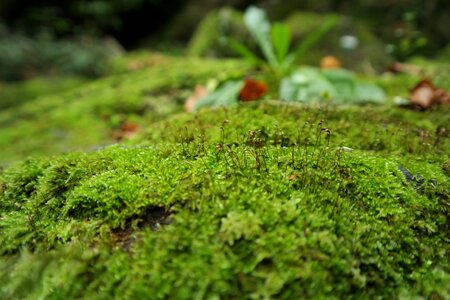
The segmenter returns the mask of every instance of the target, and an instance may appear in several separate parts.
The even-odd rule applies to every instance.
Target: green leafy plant
[[[310,103],[327,100],[337,103],[380,103],[384,101],[385,97],[384,91],[376,85],[360,82],[352,72],[342,69],[333,69],[323,70],[311,67],[294,68],[298,62],[307,54],[308,50],[324,37],[336,24],[338,17],[331,17],[321,26],[306,36],[304,40],[291,51],[291,31],[287,25],[280,23],[276,23],[272,26],[267,19],[266,14],[262,9],[252,6],[245,11],[244,19],[246,26],[257,43],[265,59],[262,59],[247,46],[232,37],[227,39],[229,45],[251,63],[257,66],[265,67],[273,73],[268,76],[275,74],[279,98],[283,100]],[[243,83],[234,79],[225,82],[214,91],[196,103],[195,110],[203,107],[232,106],[238,103],[238,95]]]
[[[232,38],[227,38],[228,43],[231,48],[250,62],[258,66],[264,66],[273,71],[278,75],[284,76],[290,72],[298,62],[302,59],[309,49],[322,39],[336,24],[339,19],[335,16],[331,17],[317,29],[307,35],[303,41],[290,52],[292,37],[290,29],[287,25],[280,23],[276,23],[272,26],[268,20],[265,11],[259,8],[252,6],[246,10],[244,17],[245,24],[260,48],[264,58],[264,60],[242,43]]]

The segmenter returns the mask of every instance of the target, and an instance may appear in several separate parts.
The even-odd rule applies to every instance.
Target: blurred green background
[[[177,53],[182,53],[202,19],[211,11],[219,7],[228,6],[242,11],[250,5],[256,5],[265,9],[272,20],[283,20],[289,17],[292,12],[300,10],[321,13],[335,13],[349,15],[366,24],[371,31],[384,42],[386,54],[399,61],[404,61],[414,56],[420,55],[431,58],[442,54],[450,39],[450,1],[446,0],[362,0],[350,1],[328,0],[294,0],[290,1],[264,0],[260,1],[238,0],[223,1],[217,0],[126,0],[94,1],[72,0],[63,1],[51,0],[1,0],[0,5],[0,80],[5,81],[21,80],[43,74],[52,75],[60,74],[93,77],[100,76],[108,72],[105,61],[109,57],[117,55],[125,51],[145,47]]]

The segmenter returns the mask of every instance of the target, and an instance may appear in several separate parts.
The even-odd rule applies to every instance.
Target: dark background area
[[[161,45],[183,45],[188,41],[199,22],[208,12],[217,7],[228,6],[243,10],[250,5],[257,5],[265,9],[272,20],[278,20],[286,17],[295,10],[305,10],[324,13],[331,12],[351,15],[366,22],[372,30],[388,44],[392,46],[392,55],[398,60],[403,61],[414,55],[421,55],[432,57],[445,47],[450,39],[450,0],[362,0],[350,1],[328,0],[294,0],[290,1],[272,0],[253,1],[249,0],[232,0],[228,1],[216,0],[128,0],[94,1],[72,0],[63,1],[51,0],[2,0],[0,4],[0,52],[0,66],[5,70],[23,69],[22,65],[29,66],[27,70],[17,74],[13,71],[0,71],[0,78],[11,80],[26,78],[46,67],[52,61],[69,53],[83,53],[76,57],[77,62],[67,66],[68,72],[90,76],[96,76],[102,73],[102,69],[90,69],[85,66],[105,54],[103,49],[97,49],[97,39],[112,38],[119,43],[115,44],[128,50],[136,49],[144,46],[157,48]]]

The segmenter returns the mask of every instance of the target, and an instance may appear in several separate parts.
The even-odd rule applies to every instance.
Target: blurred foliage
[[[283,23],[275,23],[272,25],[267,18],[265,11],[252,5],[246,11],[244,15],[244,21],[246,26],[252,37],[257,43],[264,58],[262,61],[259,57],[257,53],[252,51],[247,45],[231,37],[227,37],[228,44],[238,53],[256,66],[261,66],[270,70],[279,76],[288,74],[301,60],[309,51],[316,44],[336,25],[339,20],[337,16],[330,16],[321,24],[309,32],[301,42],[291,47],[292,41],[292,35],[289,26]]]
[[[232,48],[226,45],[225,37],[231,36],[238,40],[245,41],[250,48],[256,50],[257,48],[257,44],[255,40],[251,38],[250,32],[246,29],[243,18],[242,13],[229,7],[225,7],[217,10],[213,10],[203,18],[194,32],[188,44],[187,51],[188,55],[213,57],[218,55],[225,56],[231,56],[236,55]]]
[[[449,42],[446,47],[446,48],[442,50],[439,54],[439,59],[446,60],[444,61],[450,62],[450,42]]]
[[[44,95],[48,95],[61,92],[78,86],[87,81],[86,79],[77,77],[40,77],[34,79],[11,83],[4,83],[0,82],[0,109],[4,109],[21,105],[27,102]]]
[[[294,10],[311,10],[319,12],[337,12],[354,16],[367,22],[374,31],[382,38],[391,44],[389,49],[397,59],[403,60],[411,56],[419,54],[428,55],[433,55],[450,40],[450,2],[446,0],[404,0],[400,1],[382,0],[357,0],[353,1],[331,0],[293,0],[288,2],[276,0],[274,1],[260,1],[269,12],[272,18],[284,17]]]
[[[385,43],[372,33],[371,29],[362,21],[344,15],[311,13],[313,12],[296,11],[283,20],[292,34],[292,44],[302,46],[300,50],[304,51],[303,45],[308,45],[307,41],[312,32],[326,23],[329,18],[338,18],[337,23],[323,38],[318,40],[305,55],[301,55],[301,64],[318,65],[323,56],[332,55],[340,59],[344,67],[366,73],[372,73],[385,70],[392,64],[392,57],[385,50]],[[254,53],[262,54],[255,41],[251,36],[244,23],[242,13],[231,8],[226,7],[209,13],[200,24],[190,40],[187,50],[190,55],[219,57],[236,55],[227,41],[228,36],[244,44]],[[357,43],[351,48],[345,48],[341,40],[346,38],[354,39]]]
[[[122,47],[115,40],[119,40],[121,44],[129,45],[133,41],[142,36],[150,34],[170,13],[168,6],[183,3],[179,1],[139,0],[126,1],[122,0],[110,1],[91,1],[71,0],[62,2],[50,0],[34,1],[25,0],[21,2],[6,0],[0,2],[0,80],[20,80],[40,75],[72,75],[92,77],[104,75],[108,58],[123,51]],[[166,10],[167,14],[161,12]]]
[[[358,0],[352,1],[330,0],[294,0],[290,1],[272,0],[251,1],[266,10],[271,20],[279,20],[287,17],[298,10],[322,13],[332,12],[351,16],[358,20],[363,20],[378,37],[390,43],[386,50],[390,51],[395,58],[402,61],[414,55],[420,55],[433,56],[450,41],[450,2],[445,0],[433,0],[429,1],[413,0],[404,0],[394,3],[389,0]],[[200,0],[195,2],[199,11],[208,0]],[[185,19],[183,26],[187,27]]]
[[[182,39],[187,40],[195,27],[204,15],[212,9],[226,5],[242,10],[252,3],[266,9],[271,20],[278,20],[286,17],[295,10],[305,10],[323,13],[332,12],[351,15],[364,20],[383,38],[392,43],[391,51],[401,59],[414,54],[434,54],[436,50],[443,47],[450,39],[450,2],[446,0],[407,0],[397,1],[394,6],[392,0],[357,0],[353,1],[331,0],[293,0],[289,1],[273,0],[225,0],[170,0],[166,1],[156,0],[114,0],[110,1],[102,0],[89,1],[77,0],[60,1],[52,0],[24,1],[3,0],[0,4],[0,18],[10,27],[30,35],[35,35],[45,31],[57,37],[82,34],[98,35],[111,34],[127,47],[135,45],[139,40],[162,30],[168,38]]]
[[[0,80],[18,80],[33,77],[40,74],[53,75],[77,75],[91,77],[95,77],[104,74],[106,70],[106,63],[108,58],[123,52],[122,48],[112,39],[101,39],[88,36],[79,36],[76,38],[55,39],[50,36],[43,34],[33,38],[20,34],[14,34],[4,29],[0,31]]]
[[[5,0],[0,2],[0,19],[3,19],[7,26],[27,35],[36,36],[44,32],[52,36],[61,37],[76,35],[92,35],[96,36],[113,35],[122,43],[128,46],[135,39],[153,32],[155,28],[162,24],[175,12],[174,8],[180,8],[184,1],[178,0],[163,1],[157,0],[120,0],[106,1],[98,0],[94,1],[72,0],[63,1],[51,0],[45,0],[33,1],[29,0],[19,1]]]
[[[353,16],[358,20],[363,20],[376,35],[388,43],[386,49],[398,60],[402,61],[416,55],[432,56],[445,47],[450,39],[450,2],[446,0],[403,0],[393,5],[391,0],[361,0],[351,1],[329,0],[293,0],[288,2],[279,0],[227,0],[170,0],[166,1],[156,0],[98,0],[92,1],[76,0],[60,1],[52,0],[24,1],[2,0],[0,6],[0,79],[21,79],[32,73],[40,73],[42,69],[61,69],[62,73],[82,75],[98,75],[102,73],[101,67],[103,52],[98,50],[90,43],[80,42],[80,36],[100,37],[112,36],[128,49],[137,47],[147,39],[146,45],[154,46],[160,44],[171,45],[174,40],[186,42],[202,18],[211,10],[226,5],[241,10],[254,3],[267,11],[271,20],[280,20],[299,10],[322,13],[331,12]],[[224,28],[224,31],[233,31],[233,28]]]

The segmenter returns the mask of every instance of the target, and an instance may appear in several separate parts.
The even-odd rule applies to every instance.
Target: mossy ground
[[[15,93],[21,97],[17,102],[26,102],[0,111],[0,165],[5,165],[32,155],[45,155],[78,150],[84,150],[106,144],[113,144],[112,132],[124,122],[128,121],[149,123],[157,121],[171,114],[182,111],[182,105],[195,85],[203,82],[212,77],[225,77],[236,73],[240,74],[249,67],[238,60],[209,60],[181,57],[170,57],[147,52],[133,54],[115,61],[111,67],[111,76],[85,84],[79,87],[66,90],[59,93],[51,93],[50,86],[47,95],[36,92],[34,97]],[[12,95],[16,89],[10,88]],[[28,97],[33,98],[24,101]],[[23,86],[18,87],[23,90]]]
[[[0,298],[162,299],[331,299],[418,298],[447,299],[450,295],[448,216],[450,207],[449,108],[425,112],[410,111],[389,106],[340,107],[287,105],[276,101],[246,104],[232,109],[205,110],[195,114],[178,114],[157,122],[151,119],[139,118],[143,128],[138,136],[122,144],[51,157],[29,158],[4,170],[0,175]],[[123,99],[117,89],[108,92],[104,89],[114,83],[124,87],[138,85],[129,96],[137,103],[144,87],[153,84],[147,80],[149,69],[131,75],[102,80],[77,91],[85,99],[99,99],[98,109]],[[73,100],[67,110],[73,113],[74,120],[96,103]],[[179,84],[180,78],[175,75],[171,84]]]
[[[83,78],[71,77],[46,77],[42,78],[37,78],[17,83],[5,83],[0,82],[0,109],[3,109],[21,105],[26,102],[39,97],[39,96],[57,93],[79,86],[88,80]]]

